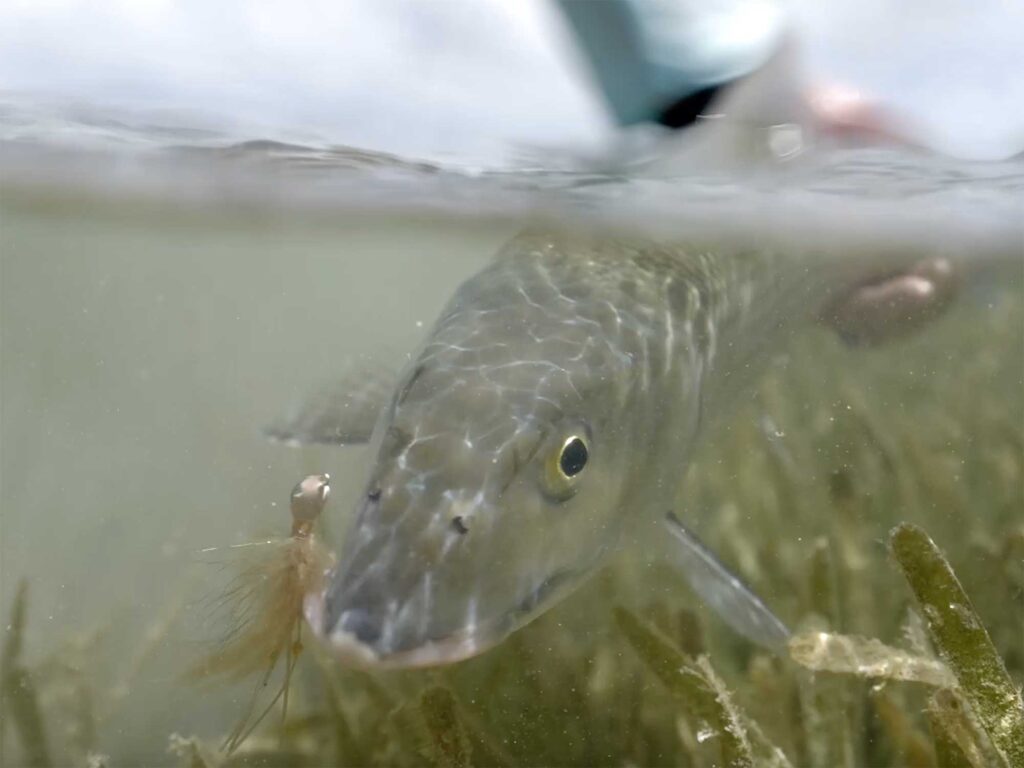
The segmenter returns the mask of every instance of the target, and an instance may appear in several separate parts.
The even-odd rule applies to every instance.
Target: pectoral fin
[[[363,444],[369,441],[378,417],[393,392],[396,377],[391,371],[373,369],[351,374],[316,391],[299,403],[279,422],[265,429],[265,434],[272,439],[291,445],[352,445]]]
[[[775,652],[784,652],[791,633],[788,629],[757,596],[689,531],[673,513],[669,511],[665,521],[678,546],[673,549],[674,559],[692,589],[710,607],[735,631],[752,642]]]

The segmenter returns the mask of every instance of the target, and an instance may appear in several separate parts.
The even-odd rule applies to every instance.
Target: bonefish
[[[738,631],[771,648],[786,643],[786,627],[684,528],[673,511],[679,497],[679,482],[695,444],[713,419],[725,412],[796,329],[834,313],[837,328],[852,328],[846,298],[892,264],[884,257],[862,258],[756,250],[723,252],[688,243],[661,243],[589,234],[537,231],[514,238],[487,267],[458,288],[420,349],[381,399],[343,392],[318,402],[275,435],[298,442],[369,443],[376,457],[338,559],[324,589],[306,598],[306,618],[341,660],[369,666],[416,666],[447,663],[481,653],[557,602],[625,545],[646,546],[657,537],[676,542],[677,560],[696,591]],[[946,300],[939,290],[910,291],[905,309],[923,314]]]

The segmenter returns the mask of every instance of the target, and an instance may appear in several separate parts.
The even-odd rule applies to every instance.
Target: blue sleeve
[[[780,6],[769,0],[556,0],[590,64],[598,85],[618,122],[624,125],[656,120],[666,107],[698,91],[724,84],[753,72],[771,56],[782,38],[784,19]]]

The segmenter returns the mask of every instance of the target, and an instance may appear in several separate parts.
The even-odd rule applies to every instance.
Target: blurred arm
[[[626,0],[556,0],[569,23],[614,116],[621,126],[653,121],[674,128],[683,127],[696,119],[723,86],[755,71],[768,60],[780,44],[784,30],[784,18],[777,4],[764,0]]]

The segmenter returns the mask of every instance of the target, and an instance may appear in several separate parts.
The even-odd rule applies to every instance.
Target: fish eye
[[[574,435],[565,441],[562,447],[559,462],[559,468],[566,477],[573,477],[579,474],[585,467],[589,457],[588,449],[584,440],[580,437]]]
[[[542,480],[544,492],[554,500],[563,501],[571,497],[576,491],[579,477],[587,465],[590,454],[587,438],[580,434],[568,434],[558,445],[557,451],[553,451],[545,462]]]

